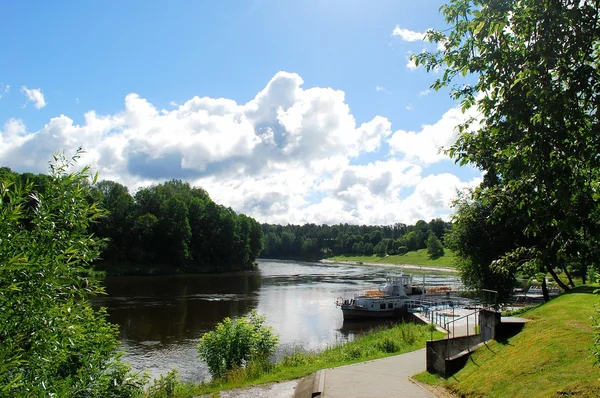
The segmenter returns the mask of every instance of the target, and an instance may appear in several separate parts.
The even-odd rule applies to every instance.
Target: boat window
[[[386,307],[385,303],[381,303],[383,304],[380,304],[380,309],[385,309]]]
[[[388,303],[388,308],[393,308],[393,304],[392,303]]]

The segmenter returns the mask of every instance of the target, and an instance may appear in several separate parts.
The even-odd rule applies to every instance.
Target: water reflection
[[[280,336],[280,348],[278,354],[297,347],[307,350],[319,350],[336,343],[353,339],[355,335],[382,323],[344,324],[341,312],[333,303],[337,296],[351,296],[355,291],[370,288],[382,282],[391,271],[389,267],[372,267],[287,261],[260,261],[257,271],[214,275],[187,275],[140,277],[110,277],[105,280],[108,295],[97,299],[95,304],[107,307],[110,321],[119,325],[126,360],[137,370],[148,370],[154,378],[176,366],[184,380],[201,381],[210,377],[205,364],[198,360],[195,347],[200,337],[225,318],[242,316],[256,308]],[[448,278],[445,276],[425,276],[427,283],[433,285]]]

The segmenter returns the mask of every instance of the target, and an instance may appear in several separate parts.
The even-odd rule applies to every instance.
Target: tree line
[[[433,257],[438,257],[443,254],[443,244],[444,236],[451,227],[450,223],[439,218],[431,220],[428,224],[425,220],[418,220],[415,225],[408,225],[400,223],[386,226],[348,225],[350,224],[326,225],[307,224],[303,225],[286,225],[262,224],[262,231],[264,235],[264,247],[261,256],[267,258],[320,258],[335,255],[371,255],[376,254],[381,256],[397,254],[403,254],[410,251],[433,247]]]
[[[132,196],[126,187],[116,182],[106,180],[89,187],[87,192],[89,201],[108,211],[101,221],[90,226],[90,231],[104,241],[98,266],[112,272],[118,269],[127,272],[133,269],[142,273],[159,267],[163,272],[204,271],[230,271],[251,267],[262,248],[262,229],[257,221],[243,214],[237,214],[231,209],[215,203],[206,191],[179,180],[173,180],[139,190]],[[0,181],[10,181],[22,183],[31,182],[36,190],[42,194],[47,191],[50,181],[47,175],[27,173],[19,174],[3,166],[0,170]]]

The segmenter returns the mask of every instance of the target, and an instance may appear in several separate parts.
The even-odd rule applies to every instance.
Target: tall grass
[[[423,348],[431,333],[427,325],[419,325],[412,323],[399,323],[391,327],[382,327],[360,336],[349,342],[332,345],[321,351],[306,351],[299,347],[292,349],[284,354],[282,359],[275,363],[265,362],[247,364],[247,366],[230,371],[222,378],[196,385],[189,383],[179,383],[170,397],[180,398],[203,394],[208,394],[223,390],[270,382],[289,380],[302,377],[320,369],[345,365],[404,353]],[[442,337],[442,333],[436,331],[433,335],[434,339]]]

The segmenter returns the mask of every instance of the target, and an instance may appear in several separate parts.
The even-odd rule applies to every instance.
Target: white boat
[[[421,289],[412,285],[412,275],[388,276],[385,283],[380,286],[378,290],[369,290],[363,293],[356,294],[354,298],[348,299],[341,297],[336,298],[336,305],[341,308],[343,314],[344,320],[352,320],[382,318],[398,318],[407,312],[407,303],[412,300],[411,296],[423,293]]]

